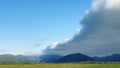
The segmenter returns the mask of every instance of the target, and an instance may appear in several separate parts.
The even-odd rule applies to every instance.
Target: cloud
[[[51,44],[50,48],[53,49],[59,44],[56,42],[55,42]]]
[[[85,15],[80,24],[84,26],[81,30],[77,30],[78,34],[75,34],[72,39],[69,40],[64,43],[58,43],[55,47],[51,49],[50,47],[51,45],[47,47],[44,51],[45,54],[50,54],[65,55],[75,53],[82,53],[91,56],[100,56],[107,55],[115,53],[120,53],[120,22],[120,0],[94,0],[94,1],[90,9],[86,11]]]
[[[76,28],[76,33],[79,34],[81,30],[79,27],[77,30]]]
[[[19,54],[22,55],[43,55],[43,52],[41,51],[36,51],[34,52],[26,52]],[[17,53],[17,55],[18,55],[18,54]]]
[[[8,50],[2,49],[0,49],[0,53],[5,52]]]
[[[106,7],[107,8],[119,8],[120,4],[120,0],[110,0],[112,1],[107,0],[106,4],[107,2]]]
[[[38,47],[42,45],[41,43],[37,43],[39,44],[36,44],[32,47]]]

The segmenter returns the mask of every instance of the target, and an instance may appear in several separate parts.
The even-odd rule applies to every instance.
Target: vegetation
[[[1,63],[0,68],[120,68],[120,64],[71,64],[73,63],[69,64],[46,64],[42,63],[44,64],[40,63],[42,64],[2,64]]]

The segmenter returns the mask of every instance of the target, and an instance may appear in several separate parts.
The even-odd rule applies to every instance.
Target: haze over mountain
[[[120,62],[120,54],[113,54],[113,55],[101,57],[95,57],[93,58],[97,61],[108,62]]]
[[[30,56],[16,55],[17,56],[9,54],[3,54],[5,55],[0,55],[0,63],[39,63],[40,61],[40,60],[39,56]]]

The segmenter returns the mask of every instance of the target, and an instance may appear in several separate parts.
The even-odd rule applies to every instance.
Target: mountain
[[[59,59],[63,56],[55,55],[44,55],[40,57],[40,62],[50,63],[54,63],[58,61],[58,59]]]
[[[58,60],[58,62],[63,63],[71,63],[75,62],[75,63],[79,62],[90,61],[94,61],[94,59],[88,56],[78,53],[74,54],[71,54],[63,57]]]
[[[35,56],[26,56],[18,55],[14,56],[16,55],[4,54],[6,55],[0,55],[0,63],[39,63],[39,57]]]
[[[95,61],[99,61],[110,62],[120,62],[120,54],[113,54],[113,55],[102,57],[95,57],[93,58],[97,60]]]
[[[36,55],[38,56],[34,55],[29,56],[19,55],[12,55],[10,54],[0,55],[0,63],[37,63],[41,62],[50,63],[75,63],[79,62],[92,61],[108,62],[120,62],[120,54],[114,54],[109,56],[101,57],[91,57],[78,53],[74,54],[70,54],[65,56],[53,55],[41,55],[43,56]]]

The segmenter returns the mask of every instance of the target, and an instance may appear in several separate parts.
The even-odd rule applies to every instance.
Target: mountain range
[[[97,61],[110,62],[120,62],[120,54],[113,54],[113,55],[102,57],[95,57],[93,58]]]
[[[96,61],[103,62],[120,62],[120,54],[114,54],[107,56],[101,57],[97,57],[99,56],[91,57],[80,53],[76,53],[74,54],[70,54],[65,56],[53,55],[41,55],[43,56],[37,55],[26,56],[20,55],[15,55],[17,56],[8,54],[2,55],[0,55],[0,63],[38,63],[42,62],[47,63],[73,63],[84,62],[89,61],[98,62]]]
[[[18,55],[14,56],[16,55],[6,54],[4,55],[0,55],[0,63],[39,63],[40,61],[38,56],[28,56]]]
[[[75,53],[77,54],[70,54],[65,56],[53,55],[48,55],[42,56],[44,57],[40,59],[43,60],[40,62],[51,63],[71,63],[84,62],[88,61],[99,62],[120,62],[120,54],[114,54],[109,56],[101,57],[92,57],[79,53]]]

